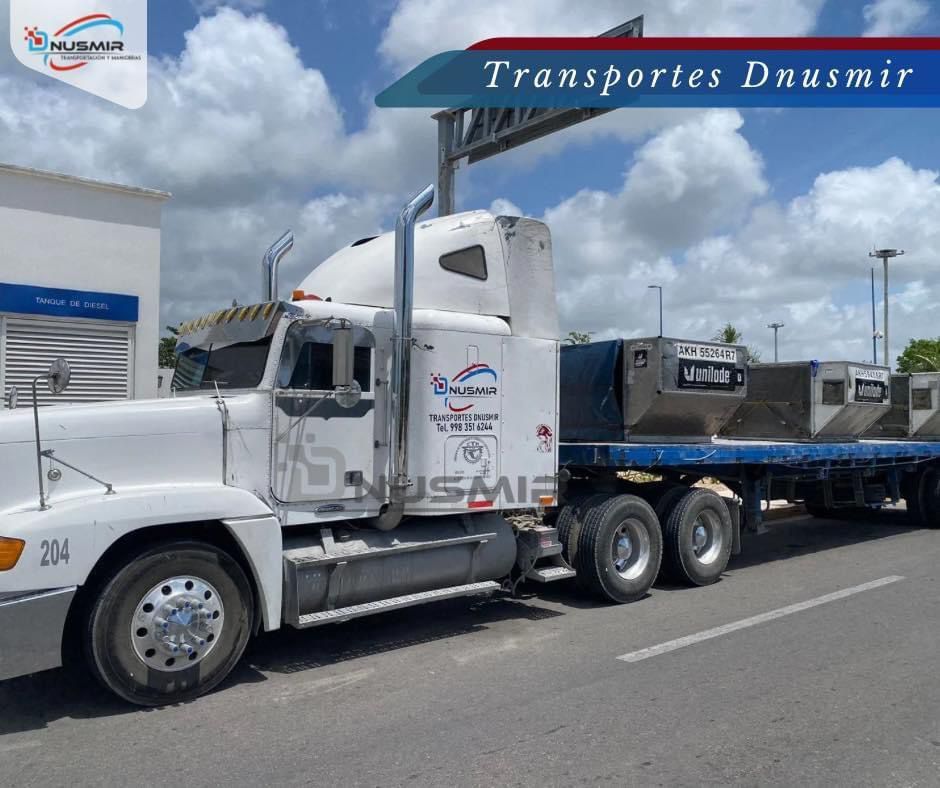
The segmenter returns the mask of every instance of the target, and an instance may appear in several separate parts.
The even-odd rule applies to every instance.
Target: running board
[[[538,567],[531,570],[525,575],[526,579],[543,583],[547,583],[571,578],[576,576],[576,571],[569,567],[559,565],[555,566]]]
[[[300,616],[294,627],[300,629],[331,623],[339,623],[365,616],[405,608],[424,603],[445,600],[465,596],[493,593],[501,588],[499,583],[492,581],[486,581],[438,589],[330,610],[316,612]]]

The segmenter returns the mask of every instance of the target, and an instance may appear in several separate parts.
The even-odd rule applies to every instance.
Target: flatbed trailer
[[[646,472],[689,485],[705,477],[720,480],[741,499],[740,525],[753,532],[762,530],[762,501],[778,499],[804,503],[813,515],[827,515],[838,509],[876,508],[905,499],[911,514],[925,525],[934,525],[939,500],[936,492],[937,464],[940,460],[940,442],[867,440],[835,443],[716,439],[707,444],[633,443],[562,443],[559,448],[559,464],[565,475],[592,485],[600,478],[618,478],[630,471]]]

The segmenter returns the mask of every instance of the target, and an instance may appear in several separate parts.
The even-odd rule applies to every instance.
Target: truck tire
[[[135,705],[156,706],[186,701],[208,692],[226,677],[243,654],[254,624],[251,586],[238,563],[225,552],[207,543],[186,540],[162,544],[148,549],[118,570],[102,586],[88,613],[83,640],[87,663],[100,682],[114,693]]]
[[[595,596],[618,603],[629,603],[646,595],[656,578],[662,558],[662,535],[653,509],[639,497],[631,495],[595,496],[584,503],[583,519],[579,529],[577,551],[573,559],[580,585]]]
[[[682,484],[676,483],[666,489],[658,499],[652,504],[658,519],[661,524],[665,523],[672,511],[681,499],[689,492],[690,488]]]
[[[901,481],[900,488],[901,497],[904,499],[908,517],[912,523],[919,526],[923,525],[922,516],[922,508],[920,498],[920,492],[921,472],[917,472],[905,474]]]
[[[920,475],[920,486],[918,499],[919,515],[919,523],[927,528],[934,529],[940,528],[940,469],[936,466],[927,466]]]
[[[610,495],[593,493],[578,493],[570,498],[560,510],[555,525],[557,529],[557,537],[563,548],[563,556],[572,566],[577,552],[577,543],[584,516],[591,504],[607,499]]]
[[[675,582],[700,586],[708,585],[717,581],[725,570],[731,554],[733,537],[733,526],[728,508],[720,496],[708,489],[691,489],[675,506],[663,525],[664,554],[662,568],[663,577]]]

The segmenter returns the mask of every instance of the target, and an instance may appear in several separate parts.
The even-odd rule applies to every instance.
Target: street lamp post
[[[877,365],[878,361],[877,346],[877,341],[879,333],[877,329],[876,320],[875,285],[875,270],[873,266],[871,269],[871,305],[872,329],[873,363]]]
[[[778,362],[778,330],[786,325],[781,322],[773,322],[766,327],[773,329],[774,333],[774,362]]]
[[[663,305],[662,296],[663,298],[662,286],[656,285],[648,285],[648,289],[654,289],[658,290],[659,302],[659,337],[663,337]]]
[[[891,365],[889,349],[889,329],[888,314],[889,310],[888,295],[888,288],[889,284],[888,273],[888,259],[905,254],[904,250],[892,249],[876,249],[869,253],[869,257],[878,258],[882,259],[884,273],[883,296],[884,303],[883,318],[883,354],[884,364],[890,369]]]

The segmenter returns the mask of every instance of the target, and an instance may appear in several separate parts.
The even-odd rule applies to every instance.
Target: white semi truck
[[[759,527],[760,501],[790,468],[807,470],[793,481],[791,496],[805,497],[807,483],[824,490],[819,506],[838,506],[839,474],[850,474],[862,504],[913,495],[925,517],[938,510],[940,472],[923,472],[940,449],[886,442],[854,466],[841,448],[830,476],[823,449],[720,447],[572,445],[559,465],[559,348],[550,233],[540,221],[470,212],[417,223],[434,198],[429,186],[403,208],[394,233],[356,242],[317,266],[287,302],[277,300],[277,264],[292,242],[286,236],[265,255],[263,301],[217,311],[183,325],[172,399],[3,411],[0,423],[0,680],[55,667],[76,650],[104,686],[134,704],[156,705],[192,699],[217,685],[238,662],[251,635],[285,626],[305,628],[446,598],[508,590],[521,580],[547,582],[576,576],[583,587],[606,601],[629,602],[646,594],[662,566],[674,576],[696,585],[717,581],[739,540],[738,508],[712,492],[687,486],[699,475],[727,476],[744,503],[744,524]],[[676,480],[634,488],[619,477],[623,467],[654,467]],[[67,365],[58,364],[47,377],[54,390],[67,384]],[[573,472],[567,502],[559,502],[560,488]]]
[[[556,504],[558,335],[549,231],[542,223],[475,212],[414,224],[434,199],[430,186],[404,208],[394,233],[358,242],[317,266],[290,303],[275,301],[277,263],[290,244],[286,238],[266,256],[265,302],[213,313],[183,325],[172,399],[41,409],[37,426],[29,409],[6,410],[0,418],[0,679],[60,665],[64,637],[77,637],[93,673],[111,690],[137,704],[159,704],[194,697],[218,683],[238,661],[252,632],[284,626],[308,627],[427,601],[496,591],[524,557],[526,573],[545,579],[568,575],[551,527],[514,528],[500,513],[542,508]]]

